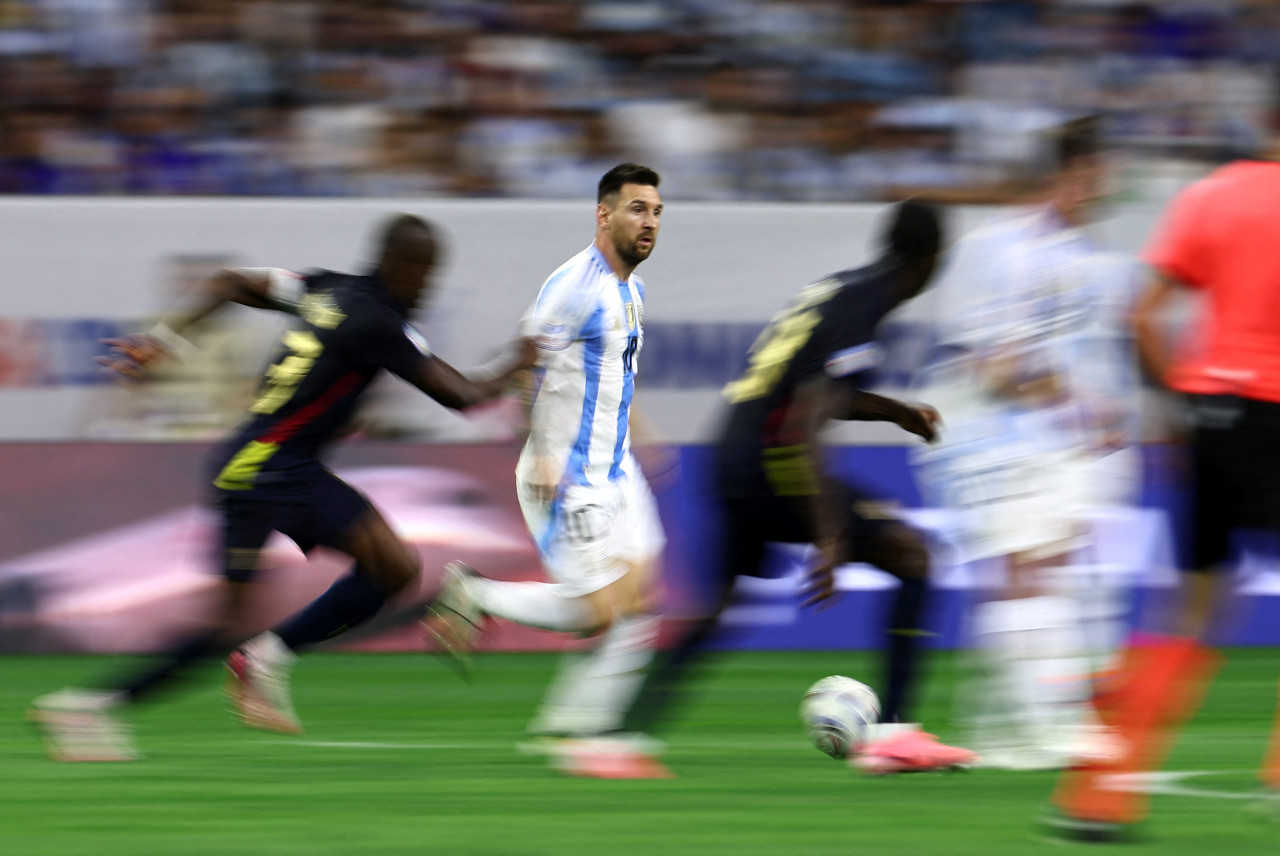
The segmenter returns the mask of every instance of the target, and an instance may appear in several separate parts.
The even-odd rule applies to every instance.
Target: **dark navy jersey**
[[[894,306],[892,289],[900,269],[895,263],[883,262],[868,266],[842,271],[804,288],[765,328],[751,348],[745,372],[723,390],[730,405],[720,439],[720,488],[728,495],[753,495],[776,492],[765,476],[763,460],[774,449],[784,449],[802,444],[803,436],[783,436],[785,417],[798,387],[821,373],[842,384],[857,386],[862,375],[882,363],[883,352],[876,340],[877,325]]]
[[[273,270],[270,298],[276,308],[297,315],[298,323],[284,334],[274,362],[264,373],[258,393],[240,430],[214,455],[214,486],[224,490],[244,490],[288,481],[289,473],[315,464],[321,451],[351,419],[361,395],[383,369],[407,379],[418,373],[423,358],[432,356],[425,340],[407,321],[408,309],[392,299],[375,275],[362,276],[320,270],[300,276]],[[280,287],[281,279],[290,277],[293,283]]]

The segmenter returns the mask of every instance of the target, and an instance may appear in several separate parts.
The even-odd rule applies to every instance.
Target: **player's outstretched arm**
[[[1179,279],[1163,272],[1154,271],[1138,298],[1128,321],[1133,334],[1141,366],[1149,379],[1162,386],[1171,361],[1163,323],[1170,306],[1187,286]]]
[[[259,308],[276,308],[276,304],[270,299],[271,273],[270,269],[222,269],[194,288],[164,313],[158,322],[147,332],[102,341],[112,348],[107,355],[95,359],[106,369],[124,378],[138,380],[146,376],[147,366],[159,359],[183,359],[196,349],[186,337],[187,330],[229,302]]]
[[[907,403],[861,390],[854,390],[841,400],[834,403],[831,410],[832,418],[849,421],[887,421],[898,425],[905,430],[930,442],[936,438],[938,426],[942,423],[940,414],[932,406],[916,403]]]
[[[521,378],[521,373],[533,366],[537,358],[537,349],[532,339],[523,338],[513,341],[512,353],[497,366],[493,365],[464,374],[436,355],[427,356],[421,361],[418,373],[407,379],[417,388],[445,406],[454,409],[463,409],[485,402],[502,394]]]
[[[808,572],[803,588],[803,605],[823,607],[832,603],[835,595],[835,568],[847,559],[848,549],[843,510],[832,489],[832,482],[823,472],[824,447],[821,431],[831,415],[833,400],[837,395],[830,380],[822,374],[797,385],[782,419],[778,435],[798,439],[796,445],[772,448],[765,462],[766,476],[776,493],[804,499],[812,525],[813,536],[818,555]]]

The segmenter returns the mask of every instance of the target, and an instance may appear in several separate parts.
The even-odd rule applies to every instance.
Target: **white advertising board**
[[[354,270],[367,263],[373,230],[382,217],[402,210],[436,220],[448,236],[448,257],[433,297],[419,320],[436,350],[461,368],[482,362],[509,336],[546,275],[592,239],[592,202],[432,201],[411,204],[405,200],[81,199],[0,199],[0,251],[7,281],[0,317],[0,440],[117,439],[178,439],[222,427],[190,418],[176,430],[160,405],[96,380],[91,361],[98,337],[134,329],[162,308],[180,283],[221,264]],[[647,344],[641,363],[641,402],[661,430],[674,442],[705,442],[718,406],[718,389],[738,367],[755,332],[803,284],[871,259],[885,205],[669,204],[656,253],[640,270],[650,289],[646,309]],[[384,429],[439,442],[494,439],[504,430],[494,415],[465,419],[448,414],[410,390],[388,387],[375,407]],[[243,312],[222,328],[221,351],[241,374],[252,375],[268,354],[275,323],[266,313]],[[1123,251],[1137,250],[1155,218],[1151,209],[1122,210],[1099,227],[1104,244]],[[955,208],[948,213],[952,238],[1001,211],[997,209]],[[926,330],[933,308],[927,293],[894,319],[906,329]],[[847,441],[863,443],[903,442],[897,431],[861,424]],[[920,341],[910,332],[898,343],[908,349]]]

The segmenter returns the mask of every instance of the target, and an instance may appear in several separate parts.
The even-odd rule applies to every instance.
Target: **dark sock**
[[[289,649],[297,651],[307,646],[335,637],[364,622],[376,614],[390,596],[377,587],[357,568],[331,585],[326,591],[298,613],[286,620],[273,630]]]
[[[667,650],[658,652],[624,721],[622,730],[626,732],[651,733],[668,718],[677,701],[677,694],[686,681],[687,674],[699,657],[706,639],[716,627],[717,621],[715,616],[708,618],[699,618],[683,628],[675,644]]]
[[[908,712],[917,676],[922,640],[925,634],[923,627],[925,606],[927,602],[928,579],[903,579],[895,593],[890,613],[885,654],[884,697],[882,701],[881,720],[885,722],[910,721]]]
[[[234,646],[226,641],[222,633],[206,631],[190,638],[165,655],[161,655],[157,661],[128,677],[109,685],[106,689],[120,691],[130,703],[144,700],[159,689],[186,675],[192,666],[208,659],[220,659],[231,651]]]
[[[621,731],[651,734],[667,721],[679,701],[680,688],[687,686],[689,673],[698,662],[713,635],[723,640],[724,630],[718,619],[732,599],[732,578],[714,594],[714,604],[706,614],[682,623],[677,639],[668,649],[658,652],[624,720]]]

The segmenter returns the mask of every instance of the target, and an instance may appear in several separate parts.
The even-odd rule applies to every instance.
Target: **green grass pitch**
[[[296,672],[295,698],[309,731],[298,739],[248,731],[226,713],[215,669],[181,693],[138,710],[132,718],[146,761],[121,764],[60,764],[49,761],[22,715],[34,695],[96,676],[114,664],[103,658],[7,657],[0,665],[0,853],[4,856],[353,856],[357,854],[449,854],[453,856],[679,856],[699,854],[806,856],[873,854],[992,856],[1053,851],[1032,835],[1034,819],[1056,778],[1050,773],[977,772],[868,779],[810,748],[795,717],[798,700],[811,681],[828,674],[875,675],[875,660],[864,652],[727,653],[710,662],[689,703],[668,731],[668,762],[679,778],[667,781],[595,781],[566,778],[548,770],[541,759],[516,754],[515,743],[552,671],[550,655],[483,654],[474,684],[463,684],[430,655],[319,653],[302,659]],[[1202,711],[1184,734],[1166,770],[1211,772],[1177,782],[1191,793],[1155,796],[1146,844],[1091,847],[1091,852],[1146,852],[1156,854],[1272,854],[1280,852],[1280,826],[1269,826],[1246,810],[1273,716],[1279,655],[1272,649],[1233,650]],[[922,710],[926,724],[944,739],[958,738],[950,719],[956,664],[951,654],[933,658]]]

